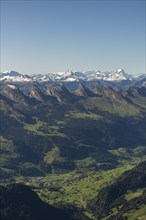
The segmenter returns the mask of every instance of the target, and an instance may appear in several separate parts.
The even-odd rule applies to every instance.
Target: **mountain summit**
[[[93,89],[96,87],[105,86],[109,86],[117,90],[124,89],[122,88],[127,88],[136,84],[138,87],[145,86],[146,76],[146,74],[141,74],[134,77],[133,75],[127,73],[122,69],[118,69],[114,71],[105,71],[103,72],[98,70],[84,71],[83,72],[79,71],[74,71],[74,72],[69,70],[64,72],[51,73],[41,74],[36,74],[28,75],[19,73],[15,71],[7,71],[0,74],[0,81],[3,83],[7,83],[11,82],[15,84],[16,83],[24,83],[41,84],[60,83],[65,83],[67,86],[68,84],[67,88],[73,90],[77,89],[79,83]]]

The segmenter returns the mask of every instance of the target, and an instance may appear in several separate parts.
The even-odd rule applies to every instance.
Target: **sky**
[[[33,73],[49,73],[68,70],[77,71],[81,71],[97,69],[102,71],[113,70],[120,68],[124,69],[128,73],[132,74],[145,73],[145,24],[145,0],[117,1],[106,0],[99,1],[85,0],[63,1],[35,0],[31,1],[27,0],[21,1],[5,0],[1,0],[1,68],[1,72],[7,70],[15,70],[22,73],[32,74]]]

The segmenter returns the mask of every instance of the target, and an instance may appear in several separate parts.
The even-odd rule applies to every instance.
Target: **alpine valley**
[[[0,195],[1,199],[1,220],[8,220],[110,220],[142,220],[146,219],[146,138],[145,130],[146,114],[146,74],[141,74],[134,76],[126,73],[121,69],[117,69],[119,70],[102,72],[98,70],[79,72],[68,71],[51,74],[35,74],[29,75],[11,71],[1,73],[0,80],[1,87],[0,91],[1,119],[0,147],[1,155],[0,161],[1,173]]]

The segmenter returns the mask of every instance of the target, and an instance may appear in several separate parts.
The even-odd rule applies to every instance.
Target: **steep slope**
[[[74,95],[71,93],[69,91],[64,84],[51,84],[48,86],[47,87],[44,92],[46,94],[56,98],[59,103],[70,102],[70,101],[74,101],[76,100]]]
[[[27,186],[19,184],[14,184],[3,187],[5,186],[0,186],[0,197],[1,205],[0,209],[1,213],[1,220],[31,220],[46,220],[50,219],[57,220],[62,220],[66,219],[71,220],[83,220],[87,219],[83,214],[81,218],[79,217],[74,217],[74,212],[75,212],[77,216],[77,210],[69,209],[58,209],[52,206],[41,201],[35,192],[34,192]]]
[[[128,89],[121,91],[122,96],[123,96],[129,101],[133,103],[134,105],[139,106],[143,109],[141,110],[145,110],[145,108],[146,100],[145,102],[146,96],[146,87],[139,88],[137,87],[129,87]]]
[[[44,93],[35,85],[34,85],[30,90],[28,95],[32,98],[33,98],[41,102],[46,102],[46,97]]]
[[[9,84],[5,86],[0,92],[1,95],[13,101],[17,104],[19,104],[19,106],[26,107],[29,105],[29,101],[28,97],[24,95],[24,94],[20,89],[13,85],[12,85]]]
[[[121,216],[126,212],[137,207],[137,209],[141,207],[142,205],[146,205],[146,190],[144,193],[139,199],[126,202],[125,195],[129,190],[133,191],[137,189],[146,188],[146,161],[142,163],[141,163],[135,167],[133,169],[126,172],[116,180],[116,182],[109,186],[101,190],[98,195],[97,198],[92,201],[89,206],[98,218],[99,219],[100,219],[111,214],[113,209],[117,209],[117,211],[120,214],[116,214],[116,217],[113,215],[109,218],[112,219],[123,219],[119,216]],[[118,215],[119,218],[117,218]]]
[[[74,91],[74,95],[75,94],[79,96],[86,97],[93,97],[96,95],[86,87],[80,83],[79,83],[78,88]]]
[[[104,98],[105,98],[109,99],[106,101],[110,101],[114,103],[114,102],[117,103],[122,104],[123,106],[128,104],[126,99],[121,95],[113,89],[110,87],[103,87],[99,89],[99,90],[102,96],[103,94]]]

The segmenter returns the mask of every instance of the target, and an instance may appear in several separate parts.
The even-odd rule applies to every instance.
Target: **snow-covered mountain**
[[[22,74],[15,71],[7,71],[0,74],[0,81],[3,82],[7,83],[8,82],[17,83],[22,82],[20,83],[30,82],[34,82],[43,83],[52,82],[73,83],[82,82],[90,84],[96,83],[105,85],[118,84],[125,82],[128,82],[128,85],[137,82],[146,78],[146,74],[141,74],[134,77],[133,75],[128,74],[122,69],[118,69],[114,71],[104,71],[104,72],[97,70],[86,71],[82,72],[74,71],[74,72],[69,70],[64,72],[51,73],[43,74],[31,74],[33,75]]]
[[[103,72],[102,72],[98,70],[87,71],[81,72],[74,72],[69,70],[65,72],[60,72],[52,74],[47,74],[45,75],[45,79],[50,79],[53,81],[71,82],[76,81],[82,80],[85,81],[93,81],[97,80],[112,81],[116,81],[127,80],[132,80],[132,76],[128,74],[127,74],[123,71],[125,70],[119,69],[115,71]],[[37,78],[40,76],[36,75],[33,75],[33,79],[40,80],[43,78]]]
[[[0,73],[0,81],[4,81],[15,82],[21,82],[25,81],[23,82],[31,81],[31,77],[29,75],[25,75],[17,72],[15,71],[7,71]]]
[[[146,78],[146,74],[144,74],[140,73],[142,74],[137,74],[135,77],[137,81],[140,81]]]

